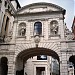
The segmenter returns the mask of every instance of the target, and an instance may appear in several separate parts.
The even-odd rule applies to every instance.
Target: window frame
[[[34,33],[33,33],[35,37],[36,35],[41,36],[42,34],[42,22],[38,21],[34,23]],[[37,29],[39,30],[36,30]]]

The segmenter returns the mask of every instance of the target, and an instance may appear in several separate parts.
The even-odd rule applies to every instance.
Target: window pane
[[[34,31],[35,35],[41,35],[42,33],[42,26],[41,22],[36,22],[34,25]]]
[[[37,60],[47,60],[47,56],[45,55],[39,55],[38,57],[37,55]]]

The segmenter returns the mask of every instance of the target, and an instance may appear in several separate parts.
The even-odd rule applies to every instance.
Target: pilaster
[[[60,61],[60,75],[68,75],[68,63],[67,56],[67,52],[63,51],[61,54]]]
[[[8,58],[8,75],[15,75],[15,66],[14,55],[10,55]]]

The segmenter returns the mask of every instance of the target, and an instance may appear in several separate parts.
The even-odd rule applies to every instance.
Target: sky
[[[66,24],[70,31],[72,26],[72,25],[75,14],[75,0],[18,0],[21,6],[22,7],[29,4],[40,2],[45,2],[54,4],[59,6],[65,9],[66,10],[65,19],[66,20],[64,20]]]

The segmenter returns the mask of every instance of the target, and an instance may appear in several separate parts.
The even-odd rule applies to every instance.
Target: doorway
[[[7,75],[8,71],[8,65],[7,62],[8,64],[8,59],[6,57],[2,57],[1,60],[1,75]]]
[[[46,75],[45,67],[36,67],[36,75]]]

